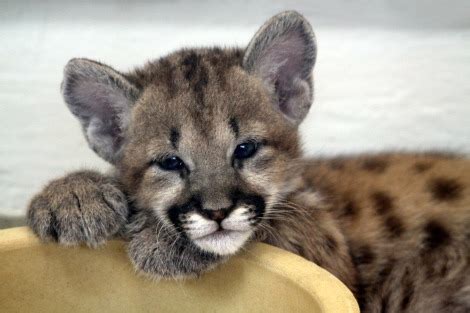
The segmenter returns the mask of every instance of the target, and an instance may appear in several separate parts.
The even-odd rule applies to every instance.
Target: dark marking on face
[[[393,206],[393,199],[386,193],[382,191],[378,191],[373,193],[372,192],[371,198],[374,203],[376,210],[379,215],[383,215],[387,213],[392,210]]]
[[[193,51],[187,55],[182,61],[182,64],[185,69],[184,74],[185,79],[188,81],[192,81],[192,80],[196,73],[197,69],[199,65],[199,58],[197,54]]]
[[[231,129],[235,135],[235,138],[238,138],[239,136],[240,129],[239,128],[238,120],[235,118],[231,118],[229,122],[229,125]]]
[[[416,162],[413,166],[413,170],[417,173],[423,173],[427,171],[432,168],[433,164],[429,162]]]
[[[159,66],[158,76],[158,80],[163,83],[166,87],[168,98],[171,99],[175,96],[177,92],[177,88],[174,77],[175,68],[174,67],[169,61],[164,59],[160,61]]]
[[[219,47],[215,47],[211,49],[213,50],[211,51],[213,55],[219,55],[223,53],[223,50]]]
[[[389,215],[385,217],[384,221],[384,225],[392,236],[394,237],[398,237],[402,235],[404,233],[405,229],[403,222],[396,216],[392,215]]]
[[[214,70],[215,76],[215,80],[223,90],[226,86],[226,73],[230,67],[233,62],[227,55],[222,52],[222,49],[218,48],[214,48],[211,52],[209,57],[209,61],[212,66]]]
[[[167,212],[168,217],[174,226],[178,231],[183,232],[185,227],[185,215],[191,212],[196,212],[201,215],[220,223],[223,219],[229,215],[231,211],[238,207],[245,205],[246,206],[251,207],[254,214],[251,225],[253,226],[259,223],[265,211],[265,202],[262,197],[254,194],[247,194],[234,189],[230,194],[232,205],[226,208],[217,210],[205,209],[204,206],[204,201],[200,194],[193,195],[188,201],[180,205],[174,205],[169,208]]]
[[[431,220],[425,225],[423,229],[425,236],[423,240],[423,246],[425,251],[429,251],[434,250],[449,244],[451,241],[451,235],[447,229],[440,223],[434,220]]]
[[[376,173],[382,173],[386,170],[388,166],[388,162],[386,160],[380,159],[372,158],[370,159],[365,159],[361,164],[361,168],[367,171],[373,172]]]
[[[173,224],[177,230],[181,232],[183,228],[182,216],[186,214],[191,211],[198,210],[202,210],[202,205],[200,200],[198,196],[193,196],[191,199],[182,205],[175,205],[169,208],[168,212],[167,210],[168,217]]]
[[[244,204],[248,206],[252,206],[254,209],[255,217],[257,221],[259,221],[259,217],[263,216],[266,208],[266,204],[264,200],[261,196],[254,194],[250,194],[242,193],[244,192],[238,190],[234,190],[231,194],[231,199],[235,206],[240,206],[238,205]]]
[[[202,108],[204,105],[204,88],[207,86],[208,82],[208,77],[207,68],[201,65],[199,71],[199,75],[198,79],[194,85],[193,88],[194,94],[195,92],[196,100],[197,104]]]
[[[462,193],[463,187],[456,179],[440,177],[431,179],[428,183],[428,189],[435,200],[442,201],[451,201],[456,200],[460,198]]]
[[[242,50],[238,49],[236,51],[235,49],[234,55],[236,59],[240,59],[241,60],[243,55]]]
[[[179,132],[176,128],[172,128],[170,132],[170,141],[174,149],[177,149],[178,143],[180,137],[180,133]]]
[[[353,260],[353,261],[356,266],[362,265],[366,265],[370,264],[374,262],[376,258],[375,254],[369,245],[365,244],[364,244],[353,250],[352,256]]]

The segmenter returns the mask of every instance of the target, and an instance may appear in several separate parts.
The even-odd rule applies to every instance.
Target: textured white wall
[[[316,70],[316,100],[310,115],[302,126],[306,151],[310,154],[331,154],[388,149],[450,149],[470,153],[470,8],[469,1],[411,1],[398,0],[352,1],[257,1],[255,5],[245,1],[160,1],[156,2],[122,1],[78,2],[44,1],[1,1],[0,6],[0,200],[0,214],[21,215],[29,198],[45,182],[68,171],[84,167],[105,168],[105,163],[99,160],[86,146],[77,123],[63,104],[59,91],[63,65],[72,57],[87,57],[97,59],[123,70],[186,45],[204,46],[217,44],[232,45],[245,45],[262,22],[283,9],[297,9],[310,19],[318,37],[319,55]]]

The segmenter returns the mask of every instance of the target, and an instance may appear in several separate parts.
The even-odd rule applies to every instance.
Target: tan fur
[[[286,214],[286,219],[275,223],[276,235],[267,239],[271,243],[299,254],[328,269],[354,290],[365,312],[466,312],[470,298],[469,289],[470,185],[470,160],[449,155],[429,154],[378,154],[306,161],[302,182],[299,187],[289,198],[292,211]],[[435,180],[451,183],[451,188],[441,187],[454,196],[444,196],[446,191],[436,192]],[[317,195],[313,201],[303,201],[305,189]],[[328,242],[326,235],[335,238],[335,244]],[[318,228],[324,228],[323,235],[318,235]],[[310,217],[306,221],[304,214]],[[291,214],[296,218],[288,218]]]

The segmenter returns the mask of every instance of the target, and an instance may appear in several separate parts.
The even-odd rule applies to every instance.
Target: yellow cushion
[[[125,243],[118,241],[111,241],[105,247],[95,250],[84,247],[66,248],[53,244],[41,244],[26,227],[0,230],[0,311],[4,313],[13,312],[127,312],[306,312],[337,313],[360,312],[351,293],[341,282],[328,272],[300,257],[277,248],[258,243],[252,245],[244,252],[232,258],[218,269],[199,278],[182,281],[154,281],[136,274],[129,261],[125,249]]]

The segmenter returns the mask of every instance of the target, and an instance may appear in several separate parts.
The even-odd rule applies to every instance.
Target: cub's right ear
[[[84,134],[89,145],[98,155],[110,163],[114,163],[119,159],[124,141],[124,134],[129,123],[132,106],[139,96],[140,90],[125,77],[110,67],[97,62],[85,59],[72,59],[66,65],[64,71],[64,79],[61,86],[63,96],[70,110],[79,120],[82,126]]]
[[[248,72],[259,77],[272,95],[274,104],[278,111],[289,121],[298,126],[308,113],[313,100],[313,86],[312,71],[315,63],[317,48],[313,31],[311,25],[302,15],[294,11],[285,11],[268,20],[258,31],[250,42],[245,52],[243,66]]]

